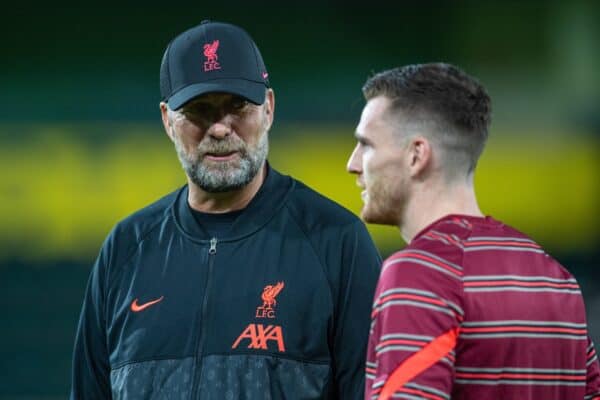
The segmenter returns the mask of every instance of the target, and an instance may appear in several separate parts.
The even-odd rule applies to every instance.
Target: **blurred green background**
[[[175,35],[207,18],[240,24],[253,36],[263,54],[276,95],[276,120],[271,133],[271,163],[277,168],[300,179],[357,213],[361,204],[354,177],[345,172],[345,163],[354,145],[353,132],[363,104],[360,87],[371,73],[403,64],[434,61],[454,62],[483,81],[495,103],[490,142],[482,157],[475,180],[482,209],[532,236],[577,276],[585,293],[591,336],[600,344],[599,200],[600,188],[600,1],[409,2],[310,2],[285,6],[277,2],[250,3],[236,1],[83,5],[22,3],[2,7],[0,73],[0,322],[0,399],[65,399],[69,384],[71,348],[87,275],[104,237],[117,221],[184,183],[184,177],[171,144],[162,131],[159,116],[158,70],[164,48]],[[370,227],[383,256],[404,245],[394,228]]]

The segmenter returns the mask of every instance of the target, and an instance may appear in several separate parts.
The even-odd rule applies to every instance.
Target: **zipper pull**
[[[210,245],[209,254],[212,255],[216,254],[216,252],[217,238],[215,238],[213,237],[210,241]]]

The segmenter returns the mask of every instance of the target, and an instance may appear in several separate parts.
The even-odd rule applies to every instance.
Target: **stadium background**
[[[369,6],[347,2],[282,6],[274,2],[252,4],[235,2],[203,4],[196,2],[102,6],[23,3],[2,8],[0,89],[0,399],[65,399],[69,384],[71,348],[81,301],[89,270],[105,235],[118,220],[184,183],[184,177],[170,142],[163,133],[159,118],[158,70],[163,51],[171,37],[206,18],[234,22],[246,28],[260,46],[276,95],[276,121],[271,133],[271,164],[297,177],[356,212],[360,209],[359,191],[344,165],[354,145],[353,132],[363,104],[359,88],[371,72],[403,64],[438,60],[456,63],[482,80],[494,100],[494,118],[489,145],[480,162],[476,183],[481,206],[486,212],[530,234],[577,276],[586,295],[591,335],[600,344],[599,202],[600,140],[600,3],[589,1],[474,2],[369,2]],[[370,228],[383,255],[403,245],[395,228]]]

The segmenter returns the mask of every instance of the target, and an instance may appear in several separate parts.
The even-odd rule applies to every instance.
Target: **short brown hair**
[[[484,87],[474,78],[455,66],[443,63],[430,63],[403,66],[378,73],[367,80],[362,89],[366,100],[379,96],[384,96],[392,100],[392,111],[402,111],[409,118],[432,121],[444,131],[437,134],[442,142],[447,143],[446,150],[461,153],[466,161],[469,173],[474,170],[488,136],[488,131],[491,120],[491,100]]]

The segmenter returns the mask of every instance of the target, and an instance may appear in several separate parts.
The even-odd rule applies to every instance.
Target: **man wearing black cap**
[[[364,390],[364,357],[370,321],[369,315],[380,259],[366,229],[354,215],[290,177],[279,174],[267,164],[268,134],[274,115],[274,96],[259,49],[244,30],[229,24],[206,21],[176,37],[166,48],[161,67],[161,111],[164,128],[175,146],[189,184],[120,222],[109,235],[92,270],[84,301],[75,343],[71,399],[360,399]]]

